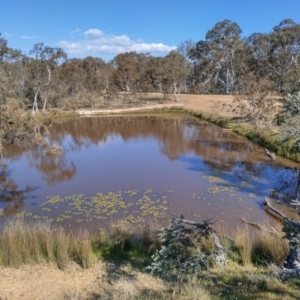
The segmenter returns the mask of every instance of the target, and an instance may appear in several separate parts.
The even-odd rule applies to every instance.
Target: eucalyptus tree
[[[187,77],[183,86],[183,91],[186,93],[192,93],[196,91],[196,76],[194,64],[195,63],[191,58],[191,54],[194,50],[197,44],[190,39],[189,39],[185,41],[181,43],[180,43],[176,50],[178,53],[185,57],[189,69],[189,73]]]
[[[272,32],[270,36],[270,59],[269,57],[271,73],[276,84],[277,90],[280,92],[288,93],[292,93],[300,90],[300,24],[296,24],[293,20],[287,19],[282,21],[279,25],[274,27]]]
[[[99,95],[101,94],[104,89],[104,84],[105,84],[102,80],[101,76],[104,71],[106,70],[102,67],[104,67],[105,63],[101,58],[95,58],[91,56],[87,57],[82,60],[81,67],[86,73],[84,85],[86,90],[86,94],[88,94],[91,102],[91,107],[93,110],[95,103],[95,98]]]
[[[289,19],[281,21],[279,25],[274,27],[272,32],[268,34],[254,33],[247,39],[247,43],[251,52],[251,59],[249,62],[249,68],[256,76],[258,81],[264,80],[265,82],[269,81],[269,89],[278,92],[286,94],[295,92],[300,89],[300,25]]]
[[[38,100],[42,97],[41,95],[43,92],[43,112],[46,108],[48,95],[51,86],[53,70],[66,60],[67,56],[65,52],[60,48],[54,48],[44,45],[44,43],[35,43],[33,48],[30,52],[31,59],[30,64],[28,68],[28,83],[33,92],[33,98],[32,113],[38,112]]]
[[[245,56],[244,58],[246,44],[241,39],[242,31],[237,23],[225,20],[217,23],[212,29],[208,31],[204,40],[197,42],[195,47],[190,52],[190,58],[194,60],[196,65],[198,81],[201,86],[213,83],[215,92],[221,86],[222,93],[227,94],[237,91],[237,83],[238,77],[246,70]]]
[[[166,93],[165,87],[163,83],[164,79],[164,74],[162,64],[163,66],[163,57],[151,57],[147,64],[146,75],[147,81],[153,88],[152,92],[153,91],[157,91],[161,93]]]
[[[26,84],[26,69],[28,58],[18,50],[10,49],[1,67],[1,77],[0,81],[2,81],[1,88],[1,103],[7,103],[12,100],[17,100],[25,104],[26,104],[26,93],[27,89]]]
[[[179,95],[182,89],[186,84],[187,79],[190,72],[189,64],[186,58],[182,55],[176,51],[172,51],[162,59],[162,65],[161,65],[163,73],[163,82],[167,85],[168,89],[173,95],[175,101],[179,101]]]
[[[11,93],[11,89],[10,86],[11,82],[9,78],[10,76],[9,69],[9,65],[6,60],[8,55],[10,51],[10,49],[8,48],[6,39],[3,38],[0,32],[0,104],[4,104],[6,102],[7,96]]]
[[[173,96],[175,101],[179,101],[179,95],[182,89],[185,89],[186,82],[190,71],[190,67],[188,62],[186,58],[182,55],[176,51],[172,51],[164,57],[153,57],[149,60],[147,68],[147,78],[154,88],[156,90],[165,94],[171,93]]]
[[[8,51],[7,40],[3,37],[2,36],[0,32],[0,62],[2,62],[5,56]]]
[[[85,84],[87,79],[87,74],[82,67],[82,59],[70,59],[63,63],[60,67],[59,79],[62,91],[61,96],[61,102],[60,104],[62,108],[68,109],[72,109],[74,110],[80,107],[85,107],[89,104],[86,100],[85,94],[86,92]]]
[[[140,54],[136,52],[127,52],[119,54],[111,61],[111,65],[115,68],[114,76],[116,85],[123,91],[128,93],[137,91],[142,92],[142,83],[145,79],[146,73],[146,66],[149,59],[149,54]]]

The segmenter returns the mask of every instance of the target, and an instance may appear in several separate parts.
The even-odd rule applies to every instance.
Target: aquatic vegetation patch
[[[231,186],[215,185],[214,186],[207,188],[207,191],[212,194],[216,194],[227,191],[228,192],[230,192],[229,196],[233,196],[235,195],[231,193],[237,189],[238,188]]]
[[[223,179],[219,177],[215,176],[213,176],[203,175],[202,178],[207,180],[211,183],[225,183],[227,182]]]
[[[168,203],[166,195],[162,195],[153,192],[153,189],[149,189],[142,193],[135,189],[134,189],[123,192],[119,191],[115,193],[113,191],[106,194],[98,193],[94,196],[88,197],[82,194],[76,194],[64,197],[58,196],[48,197],[47,200],[40,205],[40,214],[36,214],[34,215],[30,212],[23,211],[15,215],[16,218],[30,218],[54,221],[60,223],[67,221],[80,223],[83,222],[90,222],[96,220],[104,220],[110,217],[118,214],[122,214],[122,218],[127,222],[139,227],[142,227],[146,220],[146,218],[162,218],[168,208],[167,205]]]

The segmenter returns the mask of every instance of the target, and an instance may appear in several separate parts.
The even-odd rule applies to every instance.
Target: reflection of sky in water
[[[61,144],[65,153],[59,157],[36,151],[24,151],[16,161],[7,159],[12,179],[22,191],[29,185],[35,189],[26,195],[23,205],[13,212],[27,211],[37,215],[41,213],[41,204],[45,202],[47,197],[58,195],[62,197],[77,194],[83,194],[87,197],[91,197],[98,193],[120,192],[137,189],[141,195],[151,187],[156,194],[167,197],[168,213],[182,213],[188,218],[196,220],[211,217],[233,224],[242,216],[254,221],[267,217],[261,205],[265,196],[281,202],[276,204],[286,213],[290,211],[284,203],[290,203],[287,194],[294,195],[297,182],[297,173],[285,168],[294,164],[280,158],[274,162],[269,160],[264,154],[262,149],[249,144],[247,140],[232,133],[224,133],[219,127],[195,120],[196,124],[185,126],[183,122],[164,121],[157,118],[125,118],[92,118],[73,120],[64,120],[53,126],[51,138],[54,144]],[[204,176],[214,176],[222,179],[226,182],[211,182]],[[129,208],[127,213],[119,212],[113,217],[121,218],[135,208]],[[53,210],[50,217],[56,218]]]

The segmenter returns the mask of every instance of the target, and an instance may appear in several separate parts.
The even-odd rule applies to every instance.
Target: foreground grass
[[[227,237],[226,232],[219,232],[222,242],[227,248],[229,263],[228,267],[223,269],[213,265],[209,271],[202,272],[199,277],[186,277],[181,294],[179,296],[176,282],[166,282],[151,277],[146,273],[145,268],[151,261],[150,255],[160,246],[154,228],[147,226],[139,234],[125,223],[112,224],[110,230],[101,230],[94,235],[85,229],[74,232],[68,232],[61,227],[53,227],[48,223],[26,223],[21,220],[13,220],[2,226],[0,233],[0,265],[5,268],[10,267],[16,268],[16,273],[27,265],[37,268],[41,265],[46,266],[44,273],[53,266],[64,271],[68,274],[70,265],[75,263],[83,271],[77,270],[84,281],[85,274],[98,274],[94,271],[100,268],[104,276],[99,279],[99,275],[85,279],[90,283],[89,289],[66,290],[55,299],[205,299],[300,299],[300,281],[296,278],[285,281],[278,275],[288,252],[288,246],[280,231],[280,224],[276,230],[276,234],[271,234],[265,231],[259,232],[250,230],[246,225],[230,233],[232,238]],[[214,245],[210,240],[203,240],[201,246],[204,253],[212,253]],[[0,299],[13,299],[2,295],[0,291]]]

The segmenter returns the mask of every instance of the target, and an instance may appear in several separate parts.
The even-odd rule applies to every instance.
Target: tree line
[[[205,39],[195,42],[188,40],[181,43],[176,50],[169,53],[163,57],[155,57],[149,54],[144,54],[133,52],[120,53],[107,63],[100,58],[89,56],[83,59],[74,58],[68,59],[66,54],[62,49],[47,46],[43,43],[36,43],[28,55],[9,47],[4,37],[0,35],[0,105],[5,105],[14,101],[35,113],[40,110],[44,111],[50,107],[65,109],[108,107],[112,106],[121,96],[126,99],[125,95],[159,92],[168,95],[173,95],[174,100],[179,100],[179,93],[210,94],[248,94],[259,90],[281,95],[286,95],[300,90],[300,24],[296,24],[293,20],[285,19],[269,33],[255,33],[247,37],[242,37],[242,31],[237,23],[226,20],[219,22],[207,32]]]

